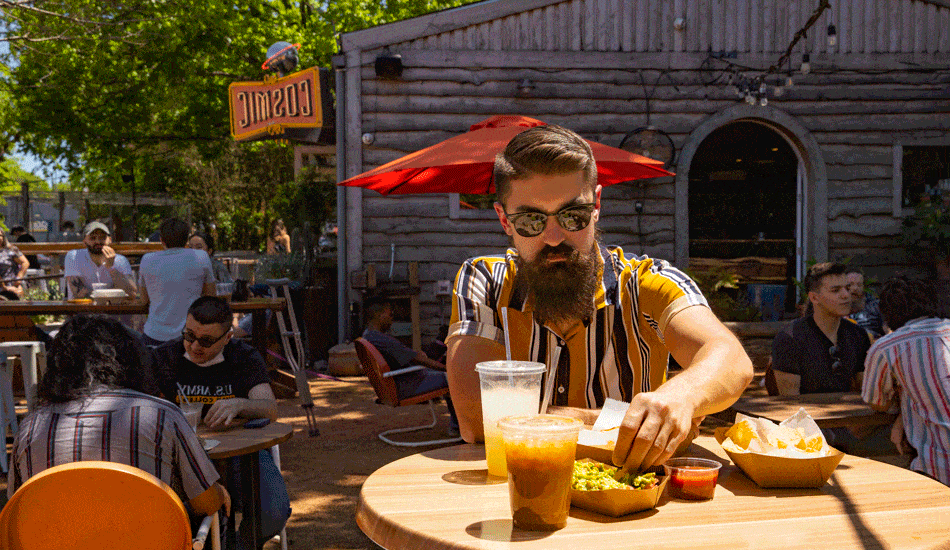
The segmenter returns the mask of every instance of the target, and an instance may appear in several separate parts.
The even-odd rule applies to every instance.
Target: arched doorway
[[[735,273],[767,321],[780,318],[785,310],[794,305],[794,280],[798,263],[796,255],[800,225],[800,214],[797,201],[800,192],[799,159],[792,147],[784,137],[768,125],[752,120],[737,120],[724,125],[710,133],[697,147],[688,171],[688,250],[691,270]]]
[[[767,126],[752,121],[738,121],[722,127],[711,134],[700,144],[689,170],[689,257],[734,258],[749,256],[782,257],[790,253],[787,248],[795,243],[796,227],[797,157],[787,142],[777,133]]]

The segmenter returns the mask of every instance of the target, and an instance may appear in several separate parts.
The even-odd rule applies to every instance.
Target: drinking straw
[[[550,363],[548,369],[542,402],[540,410],[540,414],[545,414],[547,410],[553,390],[555,376],[559,362],[559,357],[561,353],[561,347],[556,347],[552,350]]]
[[[502,308],[503,327],[505,339],[506,358],[509,363],[512,360],[508,326],[508,310],[507,306]]]

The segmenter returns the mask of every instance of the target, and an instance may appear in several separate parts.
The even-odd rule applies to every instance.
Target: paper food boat
[[[736,450],[735,445],[723,446],[724,450],[732,461],[751,479],[759,486],[765,488],[818,488],[825,484],[844,456],[842,452],[825,444],[825,450],[821,455],[809,456],[805,453],[789,452],[784,456],[759,452]],[[804,425],[808,431],[819,429],[808,414],[803,409],[781,424],[792,421],[792,425]],[[727,426],[715,429],[715,437],[721,446],[726,439]],[[739,415],[736,422],[748,417]],[[759,421],[764,419],[753,419]]]
[[[651,489],[613,489],[594,491],[571,490],[571,504],[576,507],[614,517],[618,517],[636,512],[655,508],[658,501],[664,490],[669,479],[668,471],[663,466],[646,470],[656,473],[659,483]]]

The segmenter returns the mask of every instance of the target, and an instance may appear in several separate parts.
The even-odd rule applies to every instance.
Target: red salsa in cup
[[[715,461],[695,458],[678,458],[669,460],[666,464],[670,469],[670,480],[668,486],[669,497],[690,500],[705,500],[710,499],[714,496],[719,470],[721,464]]]

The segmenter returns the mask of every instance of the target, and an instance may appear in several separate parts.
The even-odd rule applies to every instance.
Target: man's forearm
[[[274,422],[278,417],[276,403],[275,401],[267,399],[247,399],[242,409],[240,416],[244,418],[268,418]]]
[[[115,287],[124,290],[129,297],[136,297],[138,294],[136,286],[132,278],[114,268],[109,268],[108,271]]]
[[[71,292],[73,299],[79,299],[86,298],[90,295],[92,290],[90,286],[86,284],[82,277],[76,276],[66,277],[66,283]]]
[[[461,336],[449,339],[447,357],[447,378],[449,383],[450,393],[459,422],[461,436],[468,443],[481,442],[484,438],[482,419],[481,394],[479,376],[475,369],[477,362],[504,359],[505,355],[504,347],[496,342],[472,336]]]
[[[688,367],[658,388],[658,392],[673,392],[680,398],[691,402],[694,407],[693,417],[703,416],[724,410],[733,404],[742,394],[752,379],[753,369],[750,359],[737,341],[733,344],[719,341],[714,341],[706,344],[696,353]]]

